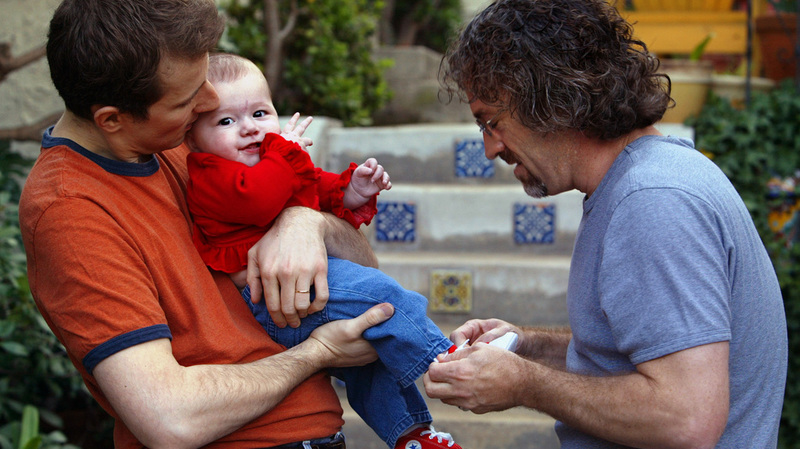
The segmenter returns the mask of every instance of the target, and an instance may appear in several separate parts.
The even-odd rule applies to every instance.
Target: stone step
[[[554,420],[550,417],[532,410],[519,407],[504,411],[478,415],[445,404],[438,400],[425,398],[434,420],[433,425],[437,431],[450,433],[456,442],[465,449],[557,449],[559,445],[554,429]],[[345,424],[343,428],[347,441],[347,446],[359,449],[386,449],[387,445],[375,435],[372,430],[348,404],[345,389],[340,383],[333,380],[343,408]],[[420,380],[418,386],[425,397],[424,389]]]
[[[377,252],[381,270],[399,282],[404,288],[415,291],[427,297],[429,302],[429,315],[439,326],[455,326],[473,318],[498,318],[520,325],[562,326],[567,324],[566,294],[570,259],[564,255],[527,255],[502,253],[395,252]]]
[[[487,160],[483,154],[483,139],[474,123],[456,123],[452,124],[423,124],[388,127],[346,128],[332,128],[328,129],[325,151],[319,156],[327,169],[334,171],[344,170],[351,161],[360,163],[370,157],[375,157],[387,170],[396,184],[421,183],[511,183],[516,182],[511,169],[507,164]],[[458,172],[459,163],[468,163],[472,170],[467,173]],[[457,176],[460,174],[480,174],[480,176]],[[491,165],[491,173],[487,171]]]
[[[396,185],[414,183],[459,184],[508,184],[519,185],[513,174],[513,167],[501,161],[485,159],[483,138],[474,123],[417,124],[397,126],[367,127],[343,127],[322,118],[318,128],[312,136],[315,142],[311,149],[312,157],[317,165],[331,171],[343,171],[350,162],[360,163],[373,156],[387,169]],[[694,139],[693,129],[679,124],[661,123],[655,125],[662,133]]]
[[[431,251],[478,252],[486,251],[528,254],[570,254],[582,214],[583,193],[573,191],[542,199],[528,197],[518,184],[498,185],[395,184],[392,189],[381,193],[378,199],[379,212],[370,226],[363,228],[377,252]]]

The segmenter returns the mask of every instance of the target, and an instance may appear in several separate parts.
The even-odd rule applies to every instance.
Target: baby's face
[[[193,125],[187,140],[193,150],[217,155],[225,159],[239,162],[252,166],[259,162],[259,147],[267,133],[280,133],[280,126],[277,113],[274,107],[264,77],[257,73],[251,73],[235,81],[213,83],[220,99],[220,106],[215,110],[202,114]]]

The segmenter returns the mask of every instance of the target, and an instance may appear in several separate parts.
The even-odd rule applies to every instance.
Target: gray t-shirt
[[[722,341],[730,341],[730,411],[727,426],[717,448],[775,448],[784,393],[787,364],[787,333],[782,297],[774,269],[743,202],[731,183],[713,162],[693,148],[690,140],[648,135],[630,144],[619,156],[595,192],[586,200],[572,259],[567,299],[573,338],[568,349],[567,364],[569,371],[589,375],[604,376],[634,371],[637,364],[692,347]],[[555,427],[564,448],[616,448],[623,447],[593,438],[559,423]]]

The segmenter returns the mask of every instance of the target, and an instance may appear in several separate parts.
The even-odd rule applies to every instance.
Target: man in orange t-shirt
[[[94,397],[116,420],[114,436],[116,448],[169,447],[261,448],[287,445],[303,447],[303,441],[314,441],[320,447],[341,447],[342,410],[323,368],[364,364],[375,360],[376,354],[360,336],[365,329],[387,319],[393,311],[390,305],[377,306],[358,318],[324,325],[302,344],[287,351],[272,341],[255,320],[228,275],[208,271],[192,245],[192,225],[184,198],[187,176],[184,136],[199,113],[217,107],[217,94],[206,80],[208,57],[224,28],[213,0],[64,0],[51,21],[47,49],[52,78],[67,107],[63,117],[44,134],[41,154],[30,174],[21,199],[20,220],[27,254],[31,289],[41,313],[64,346]],[[253,247],[247,280],[252,288],[279,283],[282,312],[290,324],[308,312],[294,305],[296,285],[308,285],[326,274],[326,252],[367,265],[376,264],[365,238],[344,221],[306,208],[290,208],[278,219],[273,231]],[[327,292],[317,288],[318,299],[326,300]]]

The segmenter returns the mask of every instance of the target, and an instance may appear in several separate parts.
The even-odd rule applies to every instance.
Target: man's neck
[[[131,154],[130,157],[122,157],[127,153],[118,151],[113,151],[115,145],[119,145],[120,141],[112,141],[108,137],[94,122],[80,117],[69,111],[65,111],[53,130],[51,135],[55,137],[60,137],[69,139],[91,152],[109,159],[132,163],[142,162],[150,159],[150,156],[143,157],[137,154]]]
[[[641,137],[648,135],[662,135],[655,127],[651,126],[650,127],[639,129],[621,137],[610,141],[605,141],[597,139],[587,139],[587,144],[581,146],[584,151],[581,157],[583,169],[583,174],[578,181],[579,185],[578,189],[586,194],[588,198],[596,189],[621,152],[632,142]]]
[[[82,118],[67,110],[64,113],[54,127],[51,133],[53,137],[67,138],[73,141],[87,150],[107,158],[113,158],[110,153],[108,143],[103,135],[93,122]]]

